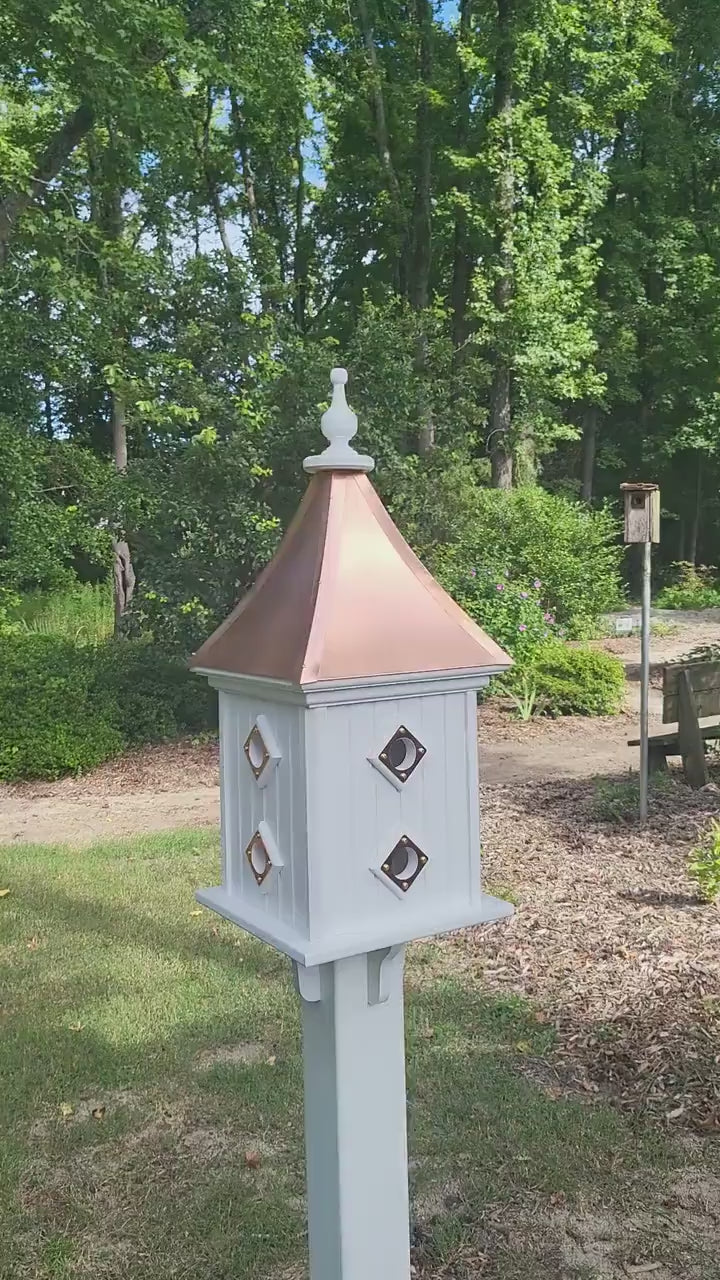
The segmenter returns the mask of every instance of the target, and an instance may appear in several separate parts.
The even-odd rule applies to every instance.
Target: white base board
[[[514,908],[510,903],[486,894],[475,904],[463,903],[440,914],[436,910],[425,919],[409,913],[404,921],[399,918],[390,925],[386,922],[376,930],[355,934],[346,933],[325,938],[315,943],[275,919],[250,911],[245,903],[229,894],[221,886],[197,891],[196,897],[199,902],[307,967],[325,963],[434,935],[507,918],[513,914]]]

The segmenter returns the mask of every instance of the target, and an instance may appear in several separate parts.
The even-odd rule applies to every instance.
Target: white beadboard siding
[[[481,893],[476,696],[460,678],[453,688],[443,676],[434,687],[399,681],[393,698],[388,683],[379,691],[367,687],[364,698],[307,697],[280,689],[276,700],[266,681],[223,682],[220,691],[223,887],[200,892],[199,900],[307,965],[320,963],[506,915],[512,908]],[[427,749],[414,773],[399,789],[369,763],[403,724]],[[398,896],[374,873],[404,834],[425,853],[429,860],[408,893]],[[243,852],[262,820],[268,824],[285,864],[262,892],[258,887]],[[258,785],[244,753],[244,743],[260,714],[266,718],[281,757],[264,787]]]
[[[221,801],[223,817],[223,887],[233,900],[246,903],[251,914],[268,917],[267,926],[270,930],[274,920],[304,935],[308,929],[307,859],[304,738],[302,728],[303,708],[283,703],[270,706],[263,700],[221,691]],[[262,820],[268,823],[284,862],[282,870],[264,893],[259,890],[244,852]],[[260,714],[266,716],[282,757],[265,786],[258,785],[244,751],[244,744]],[[225,750],[225,741],[230,742],[230,751]]]
[[[369,930],[382,929],[400,919],[416,918],[426,924],[435,909],[439,914],[480,900],[480,878],[477,809],[477,761],[474,728],[469,742],[468,696],[461,692],[312,709],[308,712],[308,762],[311,798],[308,811],[310,862],[310,935],[313,945],[330,934],[357,930],[366,922]],[[368,755],[378,753],[401,724],[410,729],[427,749],[421,763],[399,792],[368,762]],[[399,900],[373,873],[404,833],[414,840],[430,861],[406,895]]]

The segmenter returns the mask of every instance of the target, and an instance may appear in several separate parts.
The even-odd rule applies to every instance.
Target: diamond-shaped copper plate
[[[261,886],[272,869],[273,865],[270,855],[259,830],[254,833],[246,848],[245,854],[257,884]]]
[[[244,744],[244,751],[255,778],[259,780],[270,760],[271,756],[257,723],[253,727]]]

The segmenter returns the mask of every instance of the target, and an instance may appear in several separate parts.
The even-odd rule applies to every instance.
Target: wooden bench
[[[708,783],[705,742],[720,738],[720,724],[700,726],[700,719],[720,714],[720,661],[699,661],[672,663],[663,667],[663,723],[677,723],[678,727],[676,731],[650,736],[649,741],[649,772],[657,772],[667,769],[667,756],[682,755],[685,778],[693,788],[698,789]],[[639,746],[639,739],[628,741],[630,746]]]

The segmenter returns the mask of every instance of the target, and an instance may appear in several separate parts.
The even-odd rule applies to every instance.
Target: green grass
[[[15,612],[15,617],[27,631],[53,635],[82,643],[100,642],[112,635],[114,627],[112,584],[108,582],[99,584],[78,583],[64,590],[52,592],[34,592],[26,594]]]
[[[302,1277],[305,1257],[300,1053],[297,1003],[286,959],[194,905],[193,888],[217,880],[215,835],[180,832],[82,849],[18,846],[0,851],[0,938],[0,1206],[0,1277],[4,1280],[260,1280]],[[483,991],[481,977],[452,976],[447,951],[426,944],[412,950],[408,976],[409,1125],[418,1267],[424,1277],[480,1275],[499,1280],[586,1274],[581,1268],[562,1270],[556,1204],[576,1214],[598,1206],[622,1225],[622,1249],[635,1247],[637,1214],[655,1198],[660,1212],[662,1189],[682,1165],[683,1155],[653,1130],[625,1120],[609,1108],[557,1096],[542,1083],[542,1065],[553,1035],[521,998],[490,998]],[[643,1221],[642,1256],[647,1256],[650,1227]]]

